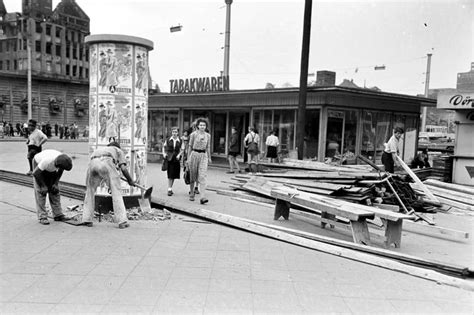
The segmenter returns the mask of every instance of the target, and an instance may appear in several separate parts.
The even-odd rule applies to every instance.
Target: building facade
[[[89,18],[74,0],[62,0],[53,11],[52,0],[22,0],[22,13],[8,13],[2,2],[0,9],[0,108],[2,116],[2,121],[21,122],[27,121],[27,75],[30,61],[32,78],[32,117],[40,122],[75,123],[84,126],[88,125],[88,117],[89,53],[83,39],[89,34]]]
[[[322,161],[333,157],[334,151],[327,148],[330,143],[338,148],[339,154],[343,154],[349,163],[356,163],[356,155],[361,154],[380,164],[384,144],[392,134],[393,128],[399,126],[405,129],[404,140],[400,149],[401,155],[407,162],[414,157],[417,147],[420,106],[435,106],[437,101],[425,98],[382,92],[367,89],[333,86],[329,87],[309,87],[307,92],[306,121],[304,132],[304,158]],[[281,152],[287,156],[296,158],[297,144],[296,126],[299,90],[295,88],[220,92],[196,94],[157,94],[149,97],[149,148],[150,156],[161,151],[163,140],[170,136],[170,128],[177,125],[181,131],[189,128],[194,120],[199,117],[206,117],[210,120],[211,148],[213,155],[225,157],[228,152],[228,142],[232,125],[238,129],[241,143],[241,153],[245,152],[243,141],[249,126],[255,126],[262,140],[260,146],[261,156],[265,151],[265,140],[271,130],[275,130],[281,144]]]

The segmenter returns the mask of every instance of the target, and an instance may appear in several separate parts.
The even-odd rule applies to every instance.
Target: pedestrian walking
[[[276,137],[275,132],[273,129],[271,132],[270,130],[270,134],[266,139],[266,143],[265,141],[266,147],[266,156],[269,160],[272,164],[277,158],[277,149],[279,145],[279,140],[277,136]]]
[[[32,174],[34,179],[34,184],[36,207],[38,219],[40,224],[46,225],[50,224],[48,220],[48,213],[46,209],[46,195],[48,195],[54,221],[65,221],[67,219],[63,213],[60,198],[59,182],[64,170],[69,171],[72,169],[72,159],[67,155],[55,150],[44,150],[34,156],[34,170]]]
[[[239,135],[237,130],[236,127],[232,126],[231,129],[231,135],[229,140],[228,153],[228,158],[230,170],[226,173],[230,173],[230,174],[234,173],[234,168],[239,174],[240,172],[240,168],[238,163],[236,159],[237,155],[239,155],[240,151],[240,146]]]
[[[116,142],[110,142],[107,147],[100,147],[91,154],[86,177],[86,193],[84,203],[82,222],[84,226],[93,227],[92,221],[95,208],[95,195],[97,188],[104,180],[111,192],[114,212],[114,218],[120,229],[129,227],[126,211],[121,191],[121,175],[122,173],[130,186],[134,186],[135,184],[128,171],[124,152],[121,150],[120,145]]]
[[[248,163],[250,172],[254,173],[257,172],[257,165],[258,161],[257,160],[258,158],[260,138],[256,131],[254,127],[249,127],[248,129],[249,131],[244,140],[245,147],[247,148],[248,159]]]
[[[180,179],[180,161],[182,154],[182,140],[178,137],[179,131],[178,127],[172,127],[171,132],[172,136],[163,143],[162,149],[163,153],[163,157],[167,162],[167,166],[168,190],[167,195],[172,197],[173,193],[172,188],[175,179]]]
[[[33,171],[33,160],[36,154],[42,151],[42,146],[48,139],[46,135],[42,131],[37,128],[37,124],[36,120],[31,119],[28,123],[28,127],[29,135],[26,144],[28,149],[27,156],[28,161],[29,165],[29,171],[25,174],[31,175]]]
[[[385,167],[385,171],[390,173],[394,173],[394,166],[400,166],[397,157],[399,153],[399,146],[400,140],[404,132],[403,128],[397,127],[394,129],[394,133],[391,137],[388,142],[384,144],[385,148],[382,157],[382,162]]]
[[[196,120],[197,130],[191,133],[188,148],[188,154],[189,158],[187,162],[187,166],[190,172],[190,194],[189,198],[191,201],[195,201],[195,194],[194,187],[196,182],[199,182],[201,195],[200,204],[206,204],[209,200],[205,197],[207,182],[207,172],[208,164],[212,162],[210,150],[210,134],[206,130],[208,123],[207,119],[203,118],[200,118]]]

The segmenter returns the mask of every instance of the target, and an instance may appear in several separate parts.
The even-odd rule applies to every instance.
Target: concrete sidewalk
[[[133,222],[129,229],[121,230],[111,223],[96,223],[93,228],[78,227],[56,222],[46,227],[37,223],[32,189],[0,182],[0,190],[4,196],[0,202],[1,236],[0,312],[4,314],[51,313],[110,313],[149,314],[153,313],[196,314],[268,314],[281,313],[294,314],[337,313],[346,314],[423,313],[470,314],[474,311],[472,293],[376,267],[344,259],[214,224],[190,222],[183,216],[174,216],[170,221],[152,222]],[[63,198],[64,207],[78,201]]]

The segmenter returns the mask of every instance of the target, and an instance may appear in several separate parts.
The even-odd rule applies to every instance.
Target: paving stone
[[[210,311],[227,310],[236,311],[241,310],[245,312],[252,309],[253,302],[252,298],[252,294],[248,293],[236,293],[238,292],[227,293],[209,292],[206,299],[205,306],[205,311]]]
[[[162,292],[161,290],[152,289],[142,290],[137,289],[131,290],[125,288],[121,288],[117,290],[111,298],[109,303],[113,304],[122,305],[145,305],[154,306]]]
[[[209,285],[208,292],[219,292],[224,293],[228,292],[237,293],[252,293],[252,281],[249,279],[244,280],[240,279],[211,279]]]

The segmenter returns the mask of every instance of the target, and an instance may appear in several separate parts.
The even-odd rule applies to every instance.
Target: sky
[[[432,54],[429,88],[455,88],[457,73],[469,71],[474,58],[474,0],[405,0],[393,1],[375,0],[369,1],[313,0],[309,65],[309,74],[322,70],[336,71],[336,85],[349,78],[360,86],[376,86],[384,91],[411,95],[424,94],[428,52]],[[180,0],[75,0],[91,19],[91,34],[123,34],[141,37],[154,41],[154,49],[150,54],[150,71],[153,81],[157,83],[163,92],[169,92],[169,80],[202,77],[219,76],[224,64],[225,0]],[[304,7],[304,0],[234,0],[231,11],[230,58],[230,88],[234,90],[264,88],[268,82],[278,87],[299,85]],[[21,12],[21,0],[3,0],[8,12]],[[171,33],[169,27],[181,25],[183,31]],[[386,70],[375,70],[374,66],[383,66]],[[53,9],[60,1],[53,0]],[[309,81],[316,79],[310,75]]]

